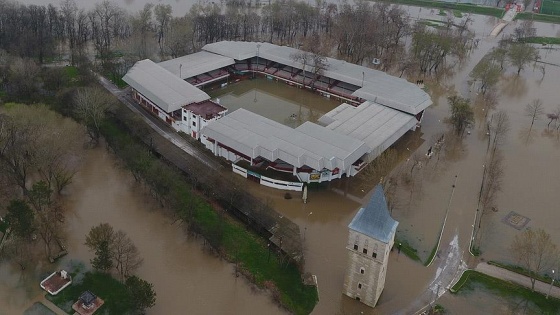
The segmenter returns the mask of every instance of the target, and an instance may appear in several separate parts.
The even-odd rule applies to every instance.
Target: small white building
[[[344,281],[343,293],[348,296],[372,307],[375,306],[384,288],[386,272],[387,272],[389,254],[392,247],[398,222],[391,218],[382,187],[379,185],[375,187],[373,195],[366,207],[359,210],[349,225],[349,235],[347,247],[348,258],[347,269]]]
[[[182,131],[190,135],[197,140],[201,140],[201,130],[212,121],[215,121],[225,116],[227,109],[212,101],[209,100],[197,103],[192,103],[183,107],[183,121],[181,125],[181,131]]]

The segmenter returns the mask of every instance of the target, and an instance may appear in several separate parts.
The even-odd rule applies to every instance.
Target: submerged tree
[[[99,245],[95,251],[95,257],[91,261],[92,267],[97,270],[104,272],[108,272],[113,266],[113,263],[109,246],[109,243],[106,241],[102,241]]]
[[[535,120],[539,120],[542,115],[544,112],[542,101],[539,99],[535,99],[530,103],[526,105],[525,110],[525,115],[529,117],[531,117],[531,121],[530,130],[533,127]]]
[[[462,136],[467,126],[474,123],[474,113],[470,105],[469,100],[456,95],[447,98],[451,109],[451,114],[450,121],[453,126],[455,132],[457,136]]]
[[[96,252],[96,258],[91,262],[97,270],[107,271],[115,266],[122,282],[128,277],[144,262],[140,256],[137,248],[129,237],[121,230],[115,232],[113,227],[107,223],[103,223],[96,226],[92,227],[87,236],[85,244],[90,250]]]
[[[519,75],[520,73],[529,62],[535,61],[539,58],[539,54],[537,49],[529,44],[523,43],[514,43],[509,45],[508,58],[511,64],[512,65],[517,68],[517,74]]]
[[[97,251],[101,246],[102,242],[107,242],[107,244],[111,244],[113,241],[115,232],[112,226],[107,223],[102,223],[98,225],[93,227],[92,227],[86,237],[85,245],[92,251]]]
[[[128,290],[129,295],[131,300],[131,304],[134,309],[134,314],[144,314],[146,309],[154,306],[156,301],[156,293],[153,288],[152,284],[136,276],[132,276],[127,278],[125,284]]]
[[[87,128],[88,134],[93,143],[97,144],[101,135],[100,132],[101,124],[109,107],[110,99],[105,91],[104,91],[99,88],[83,88],[78,90],[74,98],[75,106],[75,112],[78,119],[82,121]]]
[[[139,268],[143,261],[141,257],[137,248],[129,237],[124,232],[120,230],[116,232],[111,245],[111,252],[115,267],[120,275],[121,281],[123,281],[127,278]]]
[[[15,199],[17,200],[12,200],[7,208],[8,211],[5,217],[6,221],[10,227],[12,233],[17,236],[24,239],[29,239],[34,230],[34,213],[30,206],[23,200]]]
[[[488,89],[494,87],[498,82],[502,73],[500,66],[494,63],[491,59],[487,58],[483,58],[474,68],[471,74],[471,77],[476,80],[480,80],[481,82],[480,90],[484,95]]]

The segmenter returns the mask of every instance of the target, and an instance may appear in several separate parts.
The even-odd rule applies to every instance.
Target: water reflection
[[[137,246],[144,262],[137,272],[140,277],[152,283],[157,294],[157,302],[155,307],[149,310],[147,314],[286,314],[272,302],[269,295],[265,294],[242,278],[236,278],[233,274],[233,266],[205,251],[201,240],[187,237],[182,226],[163,214],[163,210],[152,199],[141,184],[136,183],[127,172],[118,168],[117,161],[101,147],[88,151],[83,167],[76,175],[68,192],[70,198],[65,205],[72,210],[67,215],[67,243],[69,254],[55,265],[51,264],[39,265],[25,273],[23,278],[18,270],[0,263],[0,315],[20,314],[33,300],[42,296],[38,284],[45,272],[79,261],[88,266],[93,254],[84,247],[85,235],[91,227],[103,222],[108,222],[117,230],[123,230]]]
[[[323,97],[305,90],[288,85],[284,83],[266,79],[260,78],[259,79],[242,81],[223,88],[207,91],[211,97],[218,98],[221,105],[226,107],[230,113],[240,108],[245,109],[293,128],[297,127],[307,121],[316,122],[322,115],[340,105],[343,102]]]

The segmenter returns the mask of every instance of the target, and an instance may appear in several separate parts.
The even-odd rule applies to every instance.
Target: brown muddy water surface
[[[180,224],[173,223],[150,199],[126,172],[117,167],[115,159],[102,147],[88,151],[83,169],[77,174],[71,187],[68,192],[69,196],[67,220],[68,250],[70,254],[56,265],[47,265],[47,269],[55,269],[57,265],[66,265],[71,260],[85,262],[89,267],[89,261],[93,256],[84,245],[86,233],[94,226],[104,222],[110,223],[116,230],[120,229],[127,233],[138,248],[144,262],[137,273],[140,277],[152,283],[157,294],[156,306],[148,310],[148,314],[286,314],[274,304],[269,296],[257,291],[243,279],[234,277],[232,265],[205,252],[200,241],[188,238]],[[42,294],[39,289],[41,268],[21,282],[19,270],[0,264],[0,314],[20,314],[29,305],[29,301]]]
[[[484,115],[477,115],[477,121],[454,154],[436,164],[432,160],[423,165],[421,187],[410,203],[403,202],[392,213],[399,222],[398,236],[406,239],[417,248],[421,257],[425,260],[436,243],[447,209],[449,213],[435,261],[429,268],[413,261],[395,251],[391,253],[385,289],[376,308],[372,309],[341,294],[346,262],[347,225],[360,206],[367,202],[370,190],[379,180],[374,178],[366,185],[354,179],[332,183],[329,187],[310,191],[308,204],[304,204],[297,193],[292,200],[283,199],[284,192],[263,187],[249,181],[246,186],[259,197],[272,199],[276,209],[301,226],[306,258],[306,271],[318,276],[320,300],[312,314],[410,314],[445,292],[447,281],[436,280],[446,265],[459,271],[465,263],[475,264],[468,251],[487,143],[484,128]],[[70,258],[88,262],[92,255],[81,245],[90,227],[102,222],[108,222],[128,233],[139,249],[146,262],[139,271],[140,276],[153,283],[158,294],[158,303],[150,314],[271,314],[282,313],[265,294],[254,293],[244,280],[233,278],[232,266],[204,253],[201,243],[187,239],[180,226],[175,225],[152,204],[126,173],[114,166],[115,161],[101,149],[89,152],[89,164],[78,174],[70,193],[72,214],[68,215]],[[560,235],[557,193],[560,189],[560,135],[547,127],[548,120],[543,116],[528,133],[530,118],[524,115],[524,106],[537,97],[543,101],[545,112],[551,112],[559,105],[560,50],[540,50],[546,65],[546,77],[541,81],[541,70],[530,65],[517,76],[514,69],[507,68],[499,85],[499,101],[496,109],[507,110],[511,126],[506,143],[503,147],[505,171],[502,188],[496,200],[498,211],[487,215],[483,229],[482,258],[512,262],[508,249],[512,237],[521,232],[501,222],[511,210],[530,218],[528,227],[545,229],[560,246]],[[414,133],[409,133],[395,145],[398,151],[409,158],[415,151],[423,155],[433,143],[433,136],[449,129],[443,120],[450,114],[445,96],[456,91],[465,97],[475,97],[477,92],[469,82],[469,73],[479,60],[497,44],[498,38],[481,37],[490,32],[495,22],[494,18],[476,17],[474,27],[481,42],[464,62],[457,65],[455,74],[430,90],[444,92],[432,94],[434,105],[426,111],[422,127]],[[290,89],[279,99],[288,104],[263,108],[262,115],[286,124],[291,113],[326,112],[341,103],[315,96],[331,105],[308,108],[287,100],[290,93],[306,95],[310,93],[272,81],[256,80],[210,92],[211,96],[220,98],[223,105],[238,98],[245,108],[274,99],[261,85],[269,85],[272,90]],[[27,276],[20,280],[19,271],[2,265],[0,269],[0,306],[8,306],[8,314],[22,310],[28,301],[39,294],[37,277]],[[446,294],[437,301],[454,314],[498,314],[510,311],[510,303],[483,292],[476,291],[455,296]],[[557,34],[558,26],[538,24],[537,35]],[[446,256],[452,249],[458,252],[463,261],[446,264]],[[515,25],[505,28],[506,34],[511,33]],[[451,199],[452,186],[455,182],[456,186]],[[39,273],[47,269],[38,266]],[[407,166],[406,157],[402,163]]]
[[[228,114],[240,108],[242,108],[293,128],[297,127],[307,121],[316,122],[324,114],[340,105],[343,102],[326,98],[303,89],[293,87],[280,81],[271,80],[261,77],[257,77],[257,79],[240,81],[223,88],[218,88],[207,92],[213,98],[219,100],[219,104],[228,108]]]

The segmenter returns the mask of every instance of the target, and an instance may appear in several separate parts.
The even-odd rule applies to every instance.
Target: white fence
[[[259,178],[259,183],[264,186],[271,187],[277,189],[295,191],[303,191],[303,183],[299,182],[293,182],[274,179],[267,177],[261,175],[250,171],[244,168],[232,163],[232,168],[233,172],[247,178],[248,174],[254,177]]]

